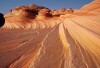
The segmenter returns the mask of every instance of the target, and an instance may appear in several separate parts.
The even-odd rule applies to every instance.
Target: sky
[[[0,3],[0,13],[6,13],[10,10],[18,6],[26,6],[30,4],[36,4],[37,5],[46,7],[52,10],[55,9],[53,10],[57,10],[61,8],[69,8],[78,9],[82,7],[82,6],[91,2],[93,0],[1,0]]]

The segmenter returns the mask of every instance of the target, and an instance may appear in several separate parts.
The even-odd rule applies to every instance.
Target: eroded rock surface
[[[72,13],[66,14],[56,17],[50,17],[46,16],[48,13],[48,11],[44,9],[41,9],[39,13],[38,12],[39,16],[43,16],[46,18],[38,19],[40,18],[36,19],[30,18],[26,16],[17,16],[15,15],[11,17],[6,17],[6,23],[2,29],[0,29],[0,67],[3,68],[100,68],[100,15],[98,10],[95,10],[95,13],[91,13],[90,8],[86,8],[85,11],[82,11],[82,9],[81,9],[76,13]],[[79,13],[80,10],[85,13]],[[56,11],[53,12],[56,14]],[[45,13],[46,11],[47,13],[47,14]],[[94,0],[93,3],[95,2]],[[86,12],[87,10],[87,14]]]

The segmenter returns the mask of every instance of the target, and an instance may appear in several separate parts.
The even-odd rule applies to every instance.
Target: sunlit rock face
[[[99,14],[100,10],[100,0],[95,0],[89,4],[86,5],[81,8],[80,10],[93,12],[98,12]]]
[[[88,10],[91,8],[88,8],[84,10],[86,11],[81,11],[84,9],[81,9],[78,11],[74,13],[67,13],[63,15],[61,15],[57,17],[53,17],[53,14],[51,17],[45,16],[47,15],[45,14],[50,12],[44,9],[42,9],[39,11],[37,16],[43,16],[46,18],[30,18],[26,16],[16,16],[16,15],[9,17],[11,16],[4,18],[6,19],[6,23],[2,29],[0,29],[0,67],[3,68],[100,68],[100,15],[96,9],[94,13],[90,13],[92,12]],[[53,13],[51,12],[49,13],[51,14]],[[93,3],[95,2],[94,0]]]

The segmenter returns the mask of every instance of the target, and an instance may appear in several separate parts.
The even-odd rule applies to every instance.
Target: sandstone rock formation
[[[12,28],[10,29],[17,28],[21,28],[30,29],[41,28],[41,23],[40,22],[43,22],[42,26],[43,24],[46,28],[47,27],[49,26],[43,23],[45,22],[41,21],[42,19],[46,22],[49,21],[49,23],[51,19],[52,21],[53,17],[58,16],[56,17],[60,17],[60,15],[71,14],[74,12],[73,9],[69,8],[71,9],[65,9],[63,8],[57,11],[58,10],[52,11],[49,9],[45,7],[39,6],[32,4],[28,6],[19,6],[15,8],[6,14],[5,13],[6,24],[2,27],[7,28]],[[53,26],[57,25],[54,23],[54,25],[52,25]],[[38,22],[39,20],[39,25],[38,26]],[[50,22],[50,27],[51,27],[51,23]],[[54,19],[56,20],[55,17]]]
[[[58,11],[60,15],[65,15],[66,14],[73,13],[75,11],[71,8],[68,9],[62,8]]]
[[[50,11],[52,10],[46,9],[41,9],[38,13],[37,17],[35,18],[40,19],[44,19],[50,17],[51,17]]]
[[[85,10],[81,9],[75,13],[70,14],[65,14],[59,17],[51,17],[47,19],[36,19],[30,18],[26,16],[15,16],[17,15],[10,16],[6,16],[6,23],[2,29],[0,29],[0,67],[3,68],[100,68],[100,15],[96,9],[94,13],[91,13],[90,8],[86,8]],[[50,12],[45,9],[41,9],[38,13],[39,16],[43,16],[46,17],[46,13]],[[51,11],[50,13],[54,12],[55,16],[58,12],[59,11]],[[81,12],[86,12],[84,13],[79,13]],[[95,2],[94,0],[93,3]]]
[[[99,13],[100,11],[100,0],[95,0],[89,4],[86,5],[81,8],[80,10],[84,11],[97,12]]]
[[[38,13],[41,9],[46,9],[46,7],[39,6],[32,4],[28,6],[19,6],[11,10],[10,11],[9,13],[5,14],[5,17],[13,16],[11,17],[16,16],[22,16],[30,18],[33,17],[31,18],[35,18]]]
[[[51,13],[53,16],[59,16],[59,12],[56,10],[52,10]]]
[[[71,14],[75,12],[74,11],[72,8],[67,9],[63,8],[59,9],[58,11],[56,10],[51,11],[51,14],[54,16],[58,16],[67,14]]]

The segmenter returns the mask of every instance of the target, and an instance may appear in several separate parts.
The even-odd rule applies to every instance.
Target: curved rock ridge
[[[96,12],[100,13],[100,0],[94,0],[94,1],[82,7],[80,10],[87,11]]]
[[[65,12],[66,9],[62,8],[60,11],[60,12],[64,12],[64,15],[63,13],[57,16],[56,12],[55,15],[52,16],[52,11],[46,8],[43,9],[39,9],[38,11],[38,15],[36,15],[36,18],[31,18],[27,16],[15,15],[5,17],[6,21],[6,23],[3,28],[0,29],[0,68],[100,68],[100,13],[99,15],[98,10],[95,10],[96,12],[92,13],[88,10],[84,11],[81,11],[85,13],[79,13],[78,15],[79,10],[77,13],[66,13]],[[33,11],[32,7],[35,5],[30,5],[30,7]],[[21,8],[25,8],[27,7],[22,6]],[[70,9],[71,12],[73,12],[74,11]],[[96,2],[98,1],[100,0],[96,0]],[[18,7],[16,8],[20,8],[21,7]],[[95,2],[94,0],[93,4]],[[87,11],[88,13],[85,12]]]
[[[53,18],[55,19],[49,18],[51,19],[41,20],[39,17],[40,20],[35,19],[35,20],[30,19],[25,17],[21,18],[23,17],[12,17],[14,18],[10,17],[12,18],[6,18],[6,24],[2,27],[5,28],[14,29],[18,28],[29,29],[36,29],[40,28],[38,29],[47,28],[52,28],[53,27],[61,22],[62,21],[58,19],[60,18]]]

